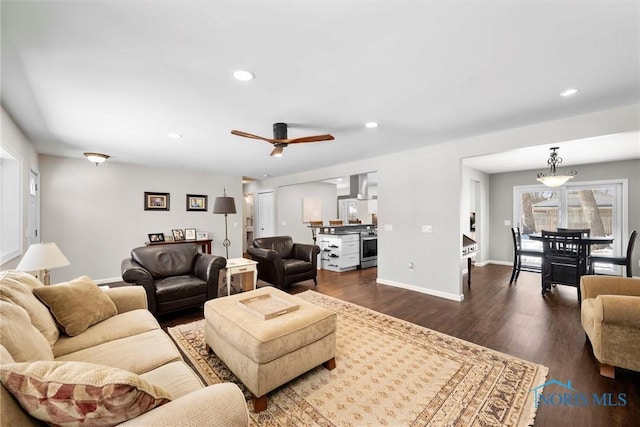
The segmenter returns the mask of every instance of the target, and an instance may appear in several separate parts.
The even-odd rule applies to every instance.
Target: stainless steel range
[[[377,266],[377,232],[374,230],[365,230],[360,233],[360,269],[368,268]]]

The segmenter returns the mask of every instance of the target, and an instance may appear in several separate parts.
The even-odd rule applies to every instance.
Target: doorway
[[[257,202],[257,229],[255,229],[255,233],[256,237],[267,237],[274,236],[275,232],[274,227],[274,194],[273,190],[268,192],[264,192],[258,193]]]

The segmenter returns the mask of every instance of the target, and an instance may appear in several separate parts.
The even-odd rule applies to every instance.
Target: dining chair
[[[637,232],[635,229],[631,234],[627,247],[626,256],[620,257],[598,256],[591,256],[590,260],[589,269],[589,274],[595,274],[594,270],[595,270],[594,264],[599,264],[614,265],[625,266],[626,270],[626,277],[633,277],[632,272],[632,255],[635,243],[637,236]]]
[[[585,246],[580,240],[583,235],[582,231],[565,231],[555,232],[543,230],[541,234],[543,245],[542,280],[542,295],[551,290],[552,285],[560,284],[576,287],[579,301],[581,300],[580,283],[580,279],[582,275],[586,274],[587,268],[587,259],[585,250]]]
[[[509,284],[513,283],[513,281],[518,279],[520,271],[541,272],[541,267],[526,265],[522,266],[522,257],[533,257],[542,259],[544,253],[540,250],[532,249],[522,249],[521,238],[521,233],[519,227],[512,227],[513,249],[514,247],[513,260],[513,269]]]
[[[559,232],[579,232],[581,233],[581,237],[586,238],[590,237],[591,233],[591,230],[587,228],[588,229],[580,229],[564,228],[560,228],[561,227],[557,228],[558,233]],[[591,254],[591,247],[590,245],[586,245],[585,247],[584,245],[585,255],[587,264],[585,265],[589,265],[589,262]]]

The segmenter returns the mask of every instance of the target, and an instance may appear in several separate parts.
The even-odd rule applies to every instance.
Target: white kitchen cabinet
[[[321,261],[321,268],[324,269],[339,272],[353,270],[357,268],[360,262],[360,238],[359,234],[332,235],[326,234],[319,234],[317,240],[321,249],[320,255]]]

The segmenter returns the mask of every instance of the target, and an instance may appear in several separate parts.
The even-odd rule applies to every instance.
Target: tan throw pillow
[[[54,319],[48,309],[33,293],[33,289],[45,286],[31,274],[15,270],[7,270],[0,273],[0,299],[6,301],[12,302],[24,308],[28,313],[32,323],[43,335],[52,347],[59,337],[59,331]]]
[[[48,360],[53,360],[53,355],[51,347],[48,342],[39,330],[32,325],[27,311],[23,308],[10,302],[0,300],[0,343],[9,353],[16,362],[22,362]]]
[[[151,384],[137,375],[127,371],[102,365],[80,362],[34,362],[8,364],[0,366],[0,379],[5,388],[16,398],[25,411],[35,418],[54,425],[92,425],[111,426],[138,416],[154,408],[170,401],[172,397],[165,389]]]
[[[111,299],[87,276],[83,276],[68,282],[49,286],[39,287],[33,290],[34,294],[48,307],[59,326],[68,336],[76,336],[91,326],[117,314],[117,308]]]

